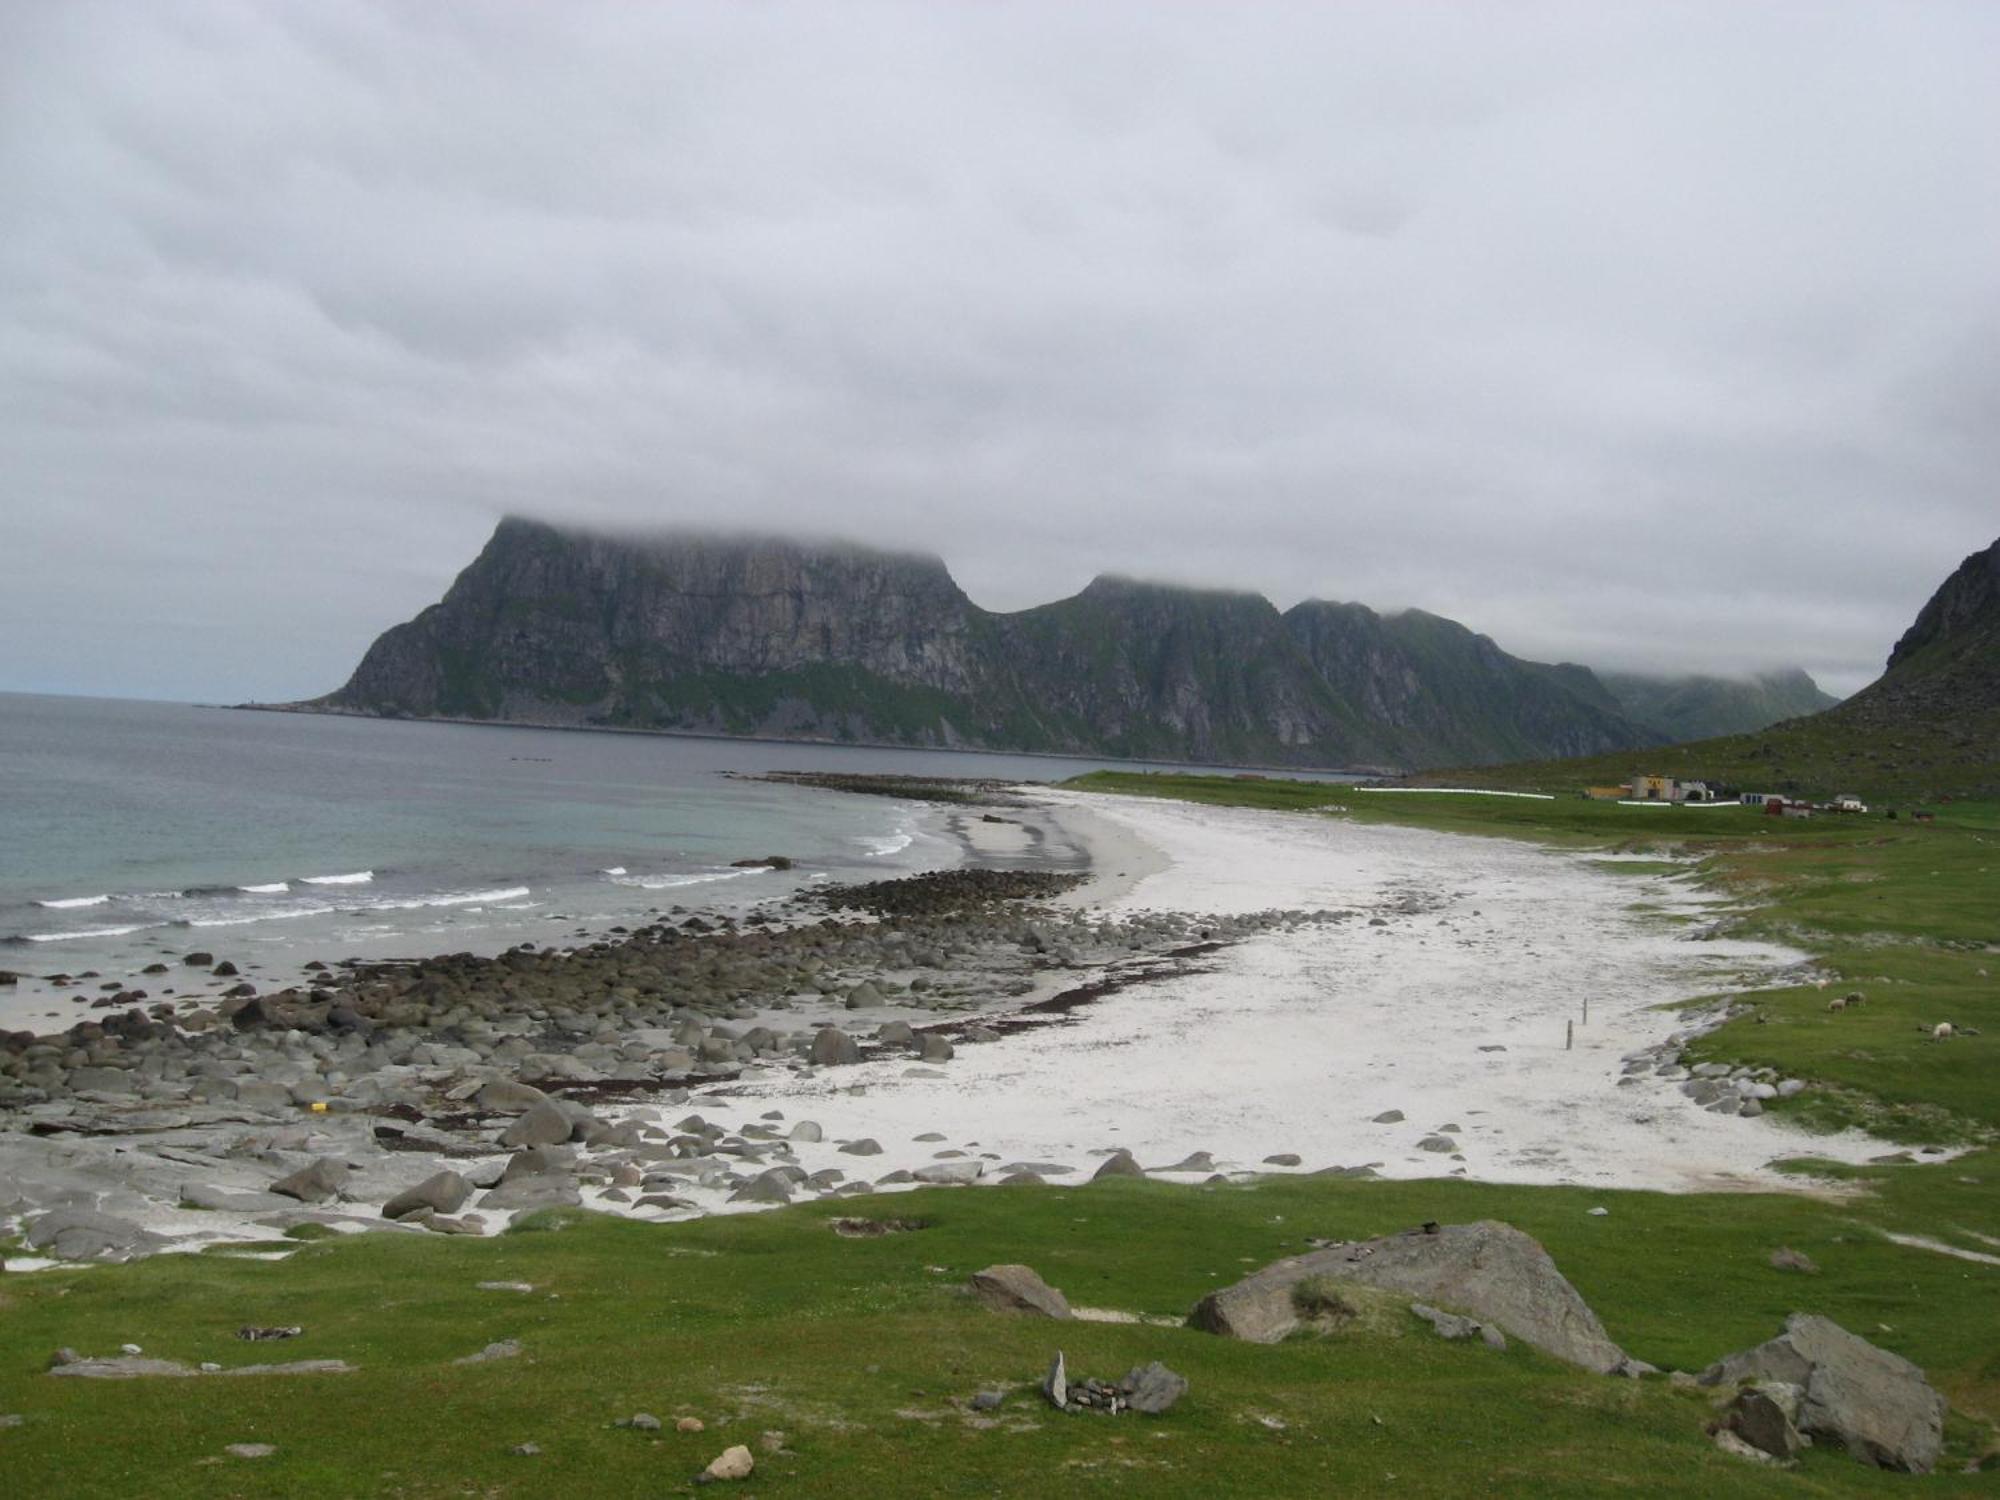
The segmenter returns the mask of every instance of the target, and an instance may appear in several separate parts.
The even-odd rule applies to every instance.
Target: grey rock
[[[50,1375],[76,1378],[125,1379],[152,1377],[195,1378],[210,1376],[223,1378],[351,1373],[357,1368],[337,1359],[308,1360],[274,1364],[257,1364],[227,1368],[204,1365],[199,1368],[179,1361],[127,1356],[105,1359],[76,1359],[51,1367]]]
[[[270,1189],[272,1193],[315,1204],[339,1198],[348,1180],[349,1170],[347,1163],[337,1158],[320,1157],[305,1167],[273,1183]]]
[[[525,1177],[503,1182],[479,1198],[480,1209],[530,1211],[551,1207],[577,1207],[582,1203],[580,1191],[572,1179],[562,1176],[545,1174]]]
[[[956,1160],[936,1163],[915,1170],[911,1175],[915,1181],[931,1185],[967,1185],[976,1181],[983,1175],[984,1167],[981,1162],[969,1160]]]
[[[1264,1158],[1264,1164],[1281,1167],[1296,1167],[1302,1164],[1302,1157],[1296,1153],[1277,1153]]]
[[[1043,1395],[1058,1409],[1065,1409],[1068,1404],[1068,1387],[1064,1354],[1058,1349],[1041,1384]]]
[[[1779,1461],[1741,1438],[1729,1427],[1718,1424],[1713,1429],[1712,1440],[1718,1449],[1735,1457],[1763,1465],[1776,1465]]]
[[[539,1104],[548,1101],[549,1096],[541,1090],[513,1079],[500,1079],[484,1084],[474,1097],[474,1104],[481,1111],[490,1114],[521,1114]]]
[[[1450,1153],[1458,1150],[1458,1144],[1449,1137],[1441,1135],[1431,1135],[1417,1142],[1417,1149],[1435,1153]]]
[[[1048,1285],[1032,1268],[1018,1264],[997,1264],[974,1273],[969,1283],[973,1295],[982,1305],[997,1311],[1026,1314],[1060,1320],[1070,1319],[1073,1315],[1062,1292]]]
[[[883,1150],[879,1143],[872,1138],[862,1138],[841,1145],[836,1149],[842,1153],[857,1156],[874,1156],[882,1154]]]
[[[180,1202],[185,1206],[203,1210],[223,1212],[265,1213],[293,1209],[297,1200],[283,1195],[261,1192],[233,1192],[212,1184],[185,1184],[180,1191]]]
[[[576,1128],[575,1122],[560,1108],[555,1100],[545,1098],[529,1107],[500,1134],[500,1144],[511,1149],[516,1147],[565,1144],[571,1140]]]
[[[1092,1175],[1092,1181],[1113,1177],[1143,1177],[1145,1173],[1130,1152],[1120,1149],[1105,1159]]]
[[[124,1262],[166,1246],[169,1240],[130,1221],[88,1208],[57,1208],[28,1222],[24,1238],[27,1247],[59,1260]]]
[[[1470,1339],[1479,1335],[1483,1325],[1476,1320],[1440,1310],[1422,1303],[1411,1303],[1410,1312],[1430,1324],[1439,1336],[1448,1340]]]
[[[858,1045],[853,1038],[837,1028],[828,1027],[816,1032],[807,1055],[814,1066],[833,1066],[854,1064],[860,1060]]]
[[[469,1198],[473,1190],[471,1183],[456,1171],[447,1170],[438,1173],[389,1199],[382,1209],[384,1218],[397,1219],[425,1210],[442,1214],[454,1214]]]
[[[68,1078],[69,1088],[75,1092],[90,1092],[128,1094],[137,1092],[138,1078],[132,1071],[112,1067],[87,1066],[71,1069]]]
[[[1859,1462],[1912,1473],[1930,1473],[1941,1451],[1946,1403],[1917,1366],[1854,1335],[1824,1317],[1795,1313],[1787,1319],[1783,1333],[1766,1343],[1725,1357],[1700,1374],[1701,1384],[1711,1386],[1754,1380],[1799,1386],[1802,1392],[1796,1423],[1801,1431],[1816,1439],[1840,1442]]]
[[[513,1338],[492,1342],[476,1353],[455,1359],[452,1363],[463,1366],[519,1357],[523,1352],[521,1343]]]
[[[1795,1459],[1804,1444],[1794,1423],[1799,1407],[1801,1393],[1797,1387],[1774,1382],[1741,1390],[1725,1409],[1724,1424],[1747,1444],[1781,1461]]]
[[[568,1175],[575,1167],[576,1155],[571,1148],[562,1145],[526,1146],[510,1156],[500,1174],[500,1183],[512,1182],[527,1177],[546,1175]]]
[[[227,1445],[224,1450],[229,1455],[240,1459],[251,1460],[266,1458],[275,1454],[278,1450],[274,1445],[263,1443],[240,1443]]]
[[[1185,1378],[1156,1361],[1130,1371],[1120,1383],[1125,1405],[1132,1411],[1156,1415],[1166,1412],[1186,1394],[1190,1384]]]
[[[773,1204],[786,1204],[792,1200],[791,1181],[780,1169],[772,1169],[764,1172],[731,1194],[728,1201]]]
[[[955,1056],[955,1050],[952,1044],[944,1037],[932,1034],[924,1034],[920,1043],[922,1059],[926,1062],[940,1062],[952,1060]]]
[[[1406,1117],[1401,1109],[1391,1109],[1372,1117],[1372,1123],[1383,1124],[1402,1123]]]
[[[1316,1280],[1357,1283],[1456,1308],[1564,1361],[1601,1373],[1611,1373],[1626,1357],[1537,1241],[1509,1225],[1489,1220],[1467,1225],[1450,1225],[1326,1248],[1274,1263],[1231,1287],[1209,1294],[1191,1312],[1189,1324],[1217,1334],[1259,1342],[1276,1342],[1301,1326],[1292,1297],[1300,1284]]]

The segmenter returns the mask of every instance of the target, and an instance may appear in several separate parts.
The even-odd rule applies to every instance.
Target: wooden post
[[[1566,1031],[1565,1050],[1572,1050],[1573,1044],[1574,1022],[1566,1022]]]
[[[1583,1024],[1587,1025],[1589,1021],[1589,1001],[1587,996],[1583,998],[1582,1007],[1582,1020]]]

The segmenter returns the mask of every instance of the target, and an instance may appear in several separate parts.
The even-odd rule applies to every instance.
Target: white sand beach
[[[1074,1166],[1080,1180],[1114,1147],[1157,1169],[1205,1150],[1222,1171],[1268,1170],[1266,1156],[1297,1154],[1301,1170],[1366,1166],[1389,1178],[1459,1173],[1484,1180],[1672,1190],[1798,1187],[1770,1163],[1807,1154],[1857,1162],[1888,1148],[1863,1134],[1807,1135],[1774,1120],[1710,1114],[1650,1073],[1621,1086],[1622,1059],[1687,1025],[1662,1004],[1764,984],[1805,955],[1769,944],[1691,939],[1694,929],[1632,908],[1701,917],[1704,899],[1683,880],[1605,872],[1598,859],[1519,842],[1362,824],[1340,819],[1049,791],[1038,796],[1094,847],[1101,878],[1070,898],[1120,910],[1166,909],[1217,914],[1283,908],[1354,909],[1357,920],[1258,935],[1202,959],[1199,972],[1138,985],[1082,1006],[1066,1021],[961,1050],[946,1070],[883,1061],[753,1086],[738,1106],[751,1118],[768,1106],[821,1124],[828,1144],[795,1148],[807,1170],[858,1165],[831,1142],[866,1135],[885,1148],[864,1163],[871,1174],[931,1165],[938,1150],[966,1151],[995,1168],[1022,1161]],[[1458,1141],[1457,1153],[1417,1148],[1439,1132]],[[945,1142],[913,1143],[913,1136],[942,1131]]]

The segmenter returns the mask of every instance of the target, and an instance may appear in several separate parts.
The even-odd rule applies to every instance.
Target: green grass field
[[[1078,785],[1559,842],[1684,863],[1733,902],[1743,931],[1780,937],[1818,954],[1835,987],[1759,994],[1754,1013],[1705,1039],[1705,1055],[1771,1064],[1828,1083],[1794,1105],[1802,1124],[1869,1121],[1911,1145],[1914,1164],[1821,1172],[1839,1187],[1811,1195],[1687,1195],[1303,1178],[1203,1189],[1124,1180],[1075,1189],[933,1190],[662,1227],[572,1215],[567,1228],[480,1240],[370,1236],[308,1242],[284,1262],[173,1255],[126,1267],[9,1275],[0,1286],[0,1411],[25,1418],[0,1432],[0,1496],[575,1496],[691,1493],[693,1474],[730,1443],[758,1452],[751,1494],[1020,1495],[1079,1485],[1138,1495],[1800,1495],[1992,1493],[2000,1479],[1958,1472],[1993,1446],[2000,1409],[2000,1267],[1893,1242],[1892,1233],[2000,1255],[2000,1052],[1999,806],[1954,803],[1931,828],[1860,818],[1778,826],[1752,814],[1358,792],[1324,783],[1096,775]],[[1779,1474],[1719,1454],[1704,1437],[1706,1394],[1582,1374],[1527,1350],[1443,1342],[1419,1324],[1263,1348],[1150,1322],[1055,1324],[986,1313],[961,1292],[966,1275],[989,1262],[1028,1262],[1082,1306],[1177,1319],[1205,1292],[1316,1237],[1351,1237],[1479,1216],[1507,1219],[1541,1240],[1629,1353],[1687,1370],[1775,1333],[1788,1311],[1816,1311],[1921,1364],[1953,1403],[1946,1462],[1927,1480],[1883,1474],[1826,1450]],[[107,1354],[129,1341],[155,1356],[226,1364],[338,1356],[360,1367],[350,1375],[110,1382],[53,1379],[42,1372],[58,1345]],[[1113,1377],[1154,1358],[1190,1377],[1191,1393],[1164,1418],[1056,1414],[1032,1390],[1057,1346],[1076,1372]],[[833,1214],[927,1219],[918,1232],[846,1240],[825,1225]],[[304,1337],[275,1345],[236,1341],[241,1324],[301,1324]],[[452,1360],[510,1336],[525,1346],[520,1358],[464,1367]],[[1806,1252],[1821,1269],[1809,1276],[1769,1266],[1780,1245]],[[1919,1029],[1940,1018],[1983,1033],[1940,1045]],[[611,1424],[641,1410],[667,1423],[650,1436]],[[994,1386],[1012,1394],[985,1416],[964,1403]],[[240,1442],[274,1443],[270,1459],[223,1458]],[[530,1281],[533,1294],[477,1291],[480,1280]],[[1956,1160],[1925,1162],[1924,1145],[1970,1145]],[[1828,996],[1861,989],[1863,1006],[1832,1014]]]

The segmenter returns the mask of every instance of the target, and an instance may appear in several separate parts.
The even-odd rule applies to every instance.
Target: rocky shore
[[[0,1033],[0,1226],[22,1229],[27,1259],[115,1260],[222,1239],[299,1236],[303,1226],[486,1233],[534,1209],[582,1204],[658,1218],[868,1189],[873,1140],[824,1141],[816,1124],[770,1111],[732,1126],[691,1114],[666,1122],[693,1098],[721,1103],[743,1075],[815,1078],[870,1060],[901,1059],[916,1069],[947,1069],[958,1051],[1024,1028],[1062,1024],[1080,1006],[1127,983],[1193,967],[1203,955],[1250,934],[1353,915],[1295,910],[1206,917],[1173,913],[1115,916],[1054,901],[1084,877],[1041,870],[964,868],[803,893],[742,917],[675,910],[653,923],[566,948],[522,946],[492,958],[459,953],[412,962],[315,963],[312,983],[263,992],[244,980],[216,999],[173,1004],[130,990],[98,999],[92,1016],[54,1034]],[[986,1168],[949,1152],[934,1167],[885,1174],[883,1181],[968,1181]],[[838,1151],[849,1166],[808,1172],[797,1161],[804,1143]],[[234,964],[190,951],[181,968],[230,978]]]

